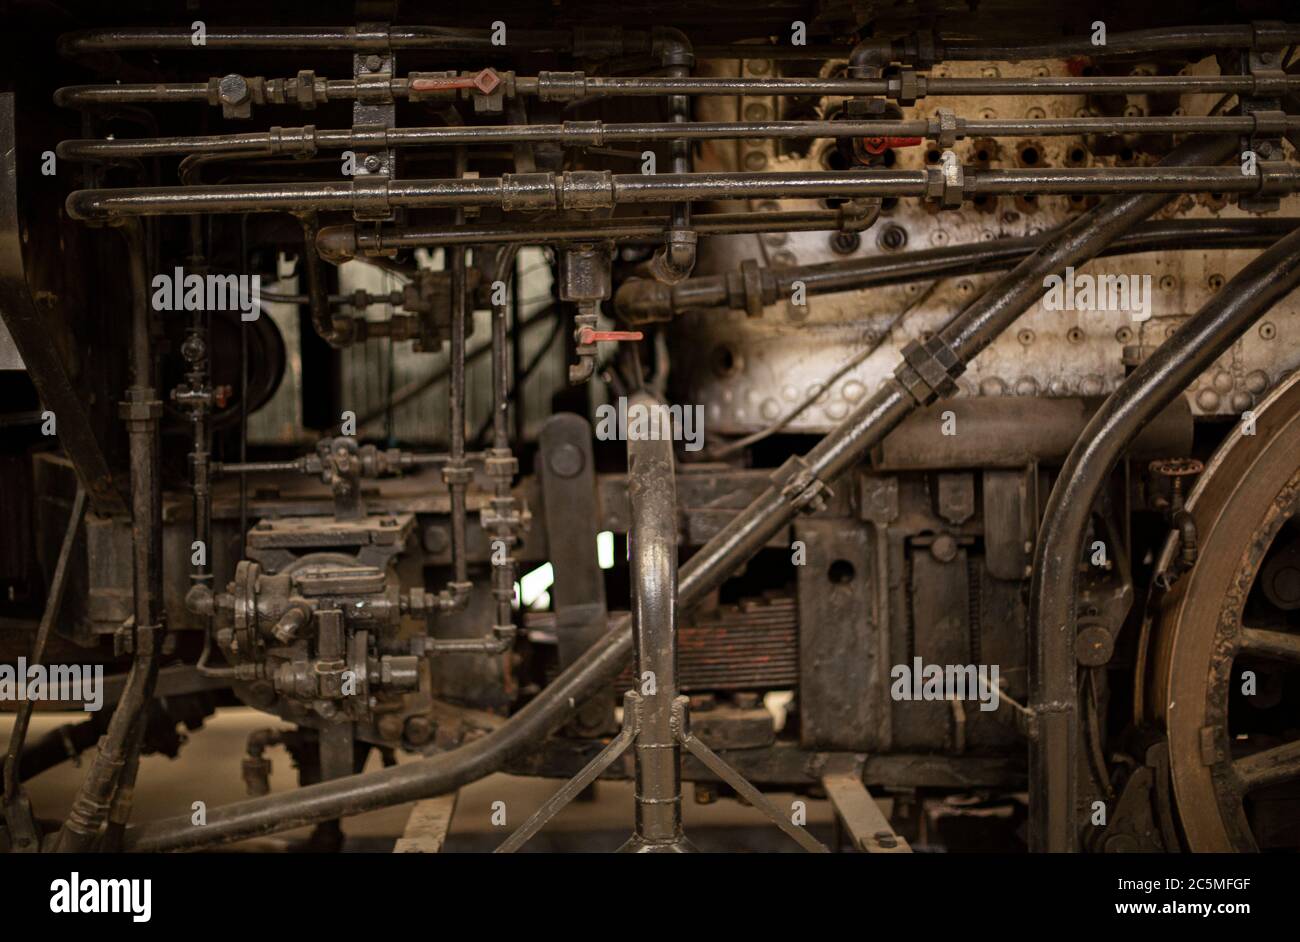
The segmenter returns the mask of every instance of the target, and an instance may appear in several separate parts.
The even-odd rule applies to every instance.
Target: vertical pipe
[[[449,491],[451,536],[454,578],[448,588],[451,605],[457,609],[467,603],[471,585],[469,581],[466,541],[467,486],[473,474],[465,462],[466,444],[465,417],[466,387],[466,353],[467,277],[465,247],[451,246],[446,249],[451,277],[450,379],[448,408],[449,430],[449,458],[441,472]],[[456,178],[462,178],[467,164],[467,151],[463,146],[456,148]],[[456,222],[458,226],[464,224],[464,210],[457,209]]]
[[[444,475],[453,468],[458,472],[465,472],[466,435],[465,428],[466,378],[465,350],[466,336],[466,261],[464,248],[456,247],[451,250],[451,282],[452,298],[450,355],[451,359],[449,406],[449,460],[444,469]],[[462,583],[468,582],[465,547],[466,535],[466,493],[467,481],[458,473],[449,480],[451,517],[453,563],[456,581]]]
[[[151,700],[156,676],[162,620],[162,537],[160,459],[160,429],[161,403],[156,396],[149,315],[144,232],[137,220],[120,226],[128,247],[132,305],[132,331],[131,335],[132,383],[120,408],[128,429],[131,490],[134,601],[133,632],[134,658],[126,685],[88,773],[81,786],[55,845],[59,851],[78,852],[90,849],[114,803],[119,786],[130,796],[142,738],[144,715]]]
[[[668,433],[645,438],[628,437],[628,483],[632,517],[629,533],[630,576],[632,589],[632,619],[636,657],[636,686],[640,693],[640,720],[635,747],[636,830],[622,850],[626,852],[685,852],[693,849],[682,833],[680,764],[682,749],[673,729],[672,710],[677,694],[677,515],[672,438]],[[669,429],[671,421],[669,410],[647,395],[638,395],[628,409],[647,409],[650,428]]]
[[[492,426],[493,430],[492,447],[487,464],[494,483],[493,509],[497,517],[495,529],[498,538],[506,544],[507,552],[504,559],[494,560],[493,577],[493,593],[496,605],[495,631],[499,637],[513,639],[514,619],[512,605],[516,572],[516,560],[512,552],[517,540],[515,522],[515,504],[511,491],[512,482],[517,469],[517,462],[510,448],[510,429],[509,418],[511,378],[507,323],[509,297],[518,291],[510,291],[511,275],[515,267],[517,247],[501,247],[498,268],[498,279],[506,289],[498,304],[494,302],[492,313]]]
[[[655,274],[662,281],[672,285],[690,276],[696,262],[696,235],[691,229],[691,206],[688,200],[671,204],[670,221],[665,244],[655,258]],[[661,27],[653,30],[653,47],[657,52],[668,76],[676,78],[689,77],[696,60],[689,40],[680,30]],[[670,142],[673,173],[689,174],[692,168],[691,145],[687,139],[677,138]],[[688,123],[691,116],[690,97],[683,95],[670,95],[669,106],[672,123]]]

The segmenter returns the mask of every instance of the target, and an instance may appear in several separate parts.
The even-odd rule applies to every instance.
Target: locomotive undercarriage
[[[1096,18],[1012,3],[943,10],[825,4],[672,4],[663,24],[567,2],[542,11],[507,3],[481,21],[377,4],[318,8],[270,26],[256,9],[70,16],[15,4],[11,16],[57,68],[13,71],[0,104],[6,190],[0,194],[4,517],[0,663],[103,665],[105,708],[40,739],[25,735],[33,703],[14,702],[0,841],[8,850],[198,850],[311,824],[330,847],[351,814],[451,793],[496,771],[565,780],[550,804],[512,816],[502,849],[518,850],[566,803],[603,778],[636,781],[629,851],[691,850],[680,816],[683,797],[743,799],[808,851],[827,847],[768,792],[831,802],[846,846],[869,853],[964,847],[947,818],[993,818],[1002,845],[1040,851],[1277,851],[1300,845],[1298,406],[1300,240],[1296,211],[1300,26],[1224,7],[1197,24],[1138,10]],[[250,798],[189,818],[142,819],[131,798],[141,754],[174,754],[214,710],[242,705],[268,714],[241,763]],[[86,778],[64,819],[42,814],[38,774],[85,751]],[[289,748],[303,787],[268,795],[267,748]]]

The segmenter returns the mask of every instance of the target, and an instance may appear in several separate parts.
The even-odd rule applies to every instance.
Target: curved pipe
[[[673,704],[677,695],[677,508],[672,438],[663,434],[650,438],[628,438],[628,493],[632,515],[629,537],[630,576],[632,588],[632,619],[637,655],[636,671],[642,696],[635,748],[636,831],[624,851],[679,851],[691,849],[682,835],[680,768],[681,748],[672,725]],[[629,407],[655,411],[660,430],[672,426],[668,408],[649,395],[637,395]]]
[[[1031,850],[1073,851],[1079,838],[1075,817],[1078,742],[1075,639],[1077,631],[1075,597],[1078,563],[1093,505],[1124,449],[1144,426],[1188,386],[1259,317],[1300,284],[1300,233],[1295,231],[1258,256],[1208,302],[1126,380],[1091,419],[1065,463],[1050,496],[1036,553],[1031,591],[1031,686],[1037,733],[1030,741],[1031,779],[1044,789],[1042,802],[1031,802]]]

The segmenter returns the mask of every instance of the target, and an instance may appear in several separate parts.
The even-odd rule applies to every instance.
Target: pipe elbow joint
[[[662,26],[653,28],[651,46],[652,52],[664,66],[693,66],[696,62],[691,42],[684,32],[675,28]]]
[[[672,286],[657,280],[633,277],[627,279],[621,284],[614,297],[614,309],[619,318],[630,324],[641,324],[671,321],[675,313]]]

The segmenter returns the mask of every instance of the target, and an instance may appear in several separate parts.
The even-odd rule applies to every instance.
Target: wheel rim
[[[1231,691],[1245,659],[1300,666],[1300,634],[1278,626],[1250,624],[1246,611],[1261,570],[1284,525],[1300,511],[1300,377],[1292,377],[1258,408],[1253,435],[1244,434],[1242,424],[1226,439],[1189,496],[1187,506],[1197,526],[1200,553],[1195,567],[1177,581],[1162,603],[1154,636],[1153,681],[1147,689],[1149,713],[1163,723],[1169,740],[1171,778],[1185,838],[1192,851],[1253,851],[1259,849],[1245,806],[1251,794],[1280,782],[1300,777],[1300,740],[1268,743],[1232,727]],[[1171,539],[1162,556],[1159,567],[1166,570],[1176,550]]]

